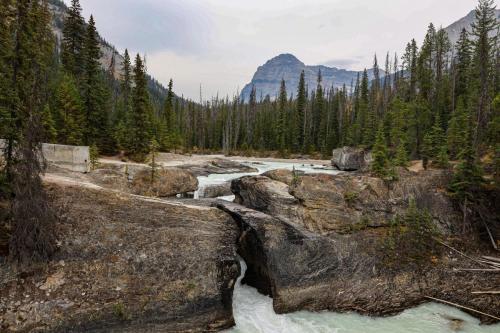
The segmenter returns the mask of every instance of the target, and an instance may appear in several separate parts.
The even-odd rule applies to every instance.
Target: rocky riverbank
[[[231,214],[240,226],[239,251],[249,266],[244,281],[272,297],[276,313],[287,313],[302,310],[354,311],[370,315],[390,315],[428,301],[428,297],[436,297],[494,315],[500,316],[500,299],[494,295],[471,294],[478,290],[495,290],[500,283],[500,278],[497,273],[462,271],[454,270],[474,266],[474,262],[444,247],[438,256],[429,256],[421,269],[399,263],[397,255],[395,264],[389,266],[383,244],[391,218],[406,211],[409,197],[414,198],[420,208],[429,210],[435,224],[442,232],[445,240],[454,240],[473,256],[488,253],[490,249],[470,234],[467,241],[454,238],[453,222],[458,217],[442,188],[447,175],[441,171],[430,171],[417,175],[402,171],[398,182],[388,185],[378,179],[363,175],[346,174],[337,176],[311,175],[285,177],[285,170],[264,176],[246,177],[232,182],[238,204],[219,202],[218,207]],[[491,318],[483,316],[482,321],[491,322]]]
[[[214,332],[234,325],[231,302],[233,286],[239,274],[239,265],[236,258],[237,227],[228,215],[214,208],[167,203],[163,201],[85,187],[50,185],[49,190],[54,204],[63,216],[58,225],[59,250],[53,261],[47,266],[20,268],[8,264],[0,266],[0,332]]]
[[[410,197],[421,208],[425,208],[445,241],[472,256],[495,255],[472,234],[467,240],[456,237],[455,221],[460,218],[444,190],[448,175],[440,170],[413,172],[399,169],[399,181],[389,183],[362,173],[345,173],[334,176],[325,174],[305,174],[288,170],[273,170],[258,176],[249,176],[231,181],[231,191],[236,195],[236,203],[208,200],[179,200],[152,198],[160,195],[149,188],[134,193],[140,179],[146,184],[151,170],[144,166],[119,163],[103,164],[90,174],[79,174],[52,168],[45,178],[52,202],[62,215],[58,226],[59,252],[48,265],[24,268],[7,264],[0,266],[0,329],[7,332],[216,332],[234,325],[231,294],[239,271],[236,252],[249,264],[243,282],[272,297],[276,313],[286,313],[304,310],[353,311],[368,315],[390,315],[425,302],[434,297],[463,305],[496,316],[500,316],[500,299],[495,295],[471,293],[482,290],[495,290],[500,284],[498,273],[455,270],[474,267],[475,263],[444,246],[438,254],[426,257],[427,264],[421,268],[398,261],[403,255],[399,253],[388,264],[384,241],[390,233],[390,220],[407,212]],[[195,171],[177,166],[162,166],[160,171],[162,190],[174,188],[173,194],[185,183],[184,174],[194,178]],[[229,170],[239,165],[225,162],[212,167]],[[227,184],[213,190],[227,193]],[[491,317],[479,317],[485,322],[492,322]]]

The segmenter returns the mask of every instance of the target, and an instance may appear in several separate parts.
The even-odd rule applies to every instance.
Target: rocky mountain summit
[[[475,13],[473,9],[467,16],[466,16],[455,22],[446,28],[445,29],[445,30],[448,34],[450,40],[452,44],[455,44],[458,40],[461,32],[463,28],[466,28],[468,32],[472,32],[472,22],[473,24],[475,17]],[[500,17],[500,9],[496,10],[497,19],[499,19]]]
[[[325,89],[332,87],[341,89],[344,84],[350,88],[351,83],[355,83],[357,77],[361,72],[342,69],[320,65],[318,66],[308,66],[291,54],[282,54],[268,61],[262,66],[258,68],[251,82],[245,86],[242,91],[241,96],[245,101],[249,100],[251,92],[253,86],[255,86],[257,99],[264,98],[268,95],[273,99],[278,95],[281,82],[281,78],[285,80],[287,87],[287,92],[288,96],[296,94],[301,72],[304,71],[306,83],[309,91],[315,90],[317,86],[317,82],[318,72],[321,71],[323,80],[322,84]],[[370,81],[374,78],[373,71],[371,68],[368,72]],[[383,70],[380,74],[383,75]]]

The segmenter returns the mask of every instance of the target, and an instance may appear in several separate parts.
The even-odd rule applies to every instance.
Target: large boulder
[[[191,332],[215,332],[234,326],[231,303],[233,286],[240,272],[236,252],[238,228],[228,215],[215,208],[171,204],[157,199],[137,197],[106,190],[92,190],[79,187],[63,187],[51,185],[49,191],[53,203],[63,216],[57,226],[59,249],[52,261],[43,266],[19,267],[9,263],[0,265],[0,332],[97,332],[102,333]]]
[[[344,147],[342,148],[334,149],[332,156],[332,165],[342,171],[348,171],[367,170],[372,160],[372,154],[363,149],[350,147]]]
[[[151,169],[146,169],[136,173],[132,181],[131,187],[134,194],[161,197],[170,197],[175,196],[178,194],[184,194],[196,191],[198,188],[198,179],[189,171],[177,168],[163,168],[155,171],[154,176],[152,176]]]
[[[223,182],[225,183],[210,185],[206,186],[200,189],[200,198],[215,198],[224,196],[228,196],[233,194],[231,190],[231,182]]]

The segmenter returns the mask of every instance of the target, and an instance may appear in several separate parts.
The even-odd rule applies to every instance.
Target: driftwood
[[[426,298],[443,303],[457,307],[463,309],[487,316],[496,320],[500,321],[500,318],[493,315],[482,312],[471,308],[454,303],[440,299],[428,296],[425,296],[425,298]]]
[[[498,264],[499,266],[500,264],[500,258],[493,257],[487,256],[482,256],[482,258],[490,261],[497,262]]]
[[[500,294],[500,291],[472,291],[474,292],[470,292],[473,294]]]
[[[500,272],[500,268],[481,269],[467,268],[454,268],[455,271],[465,271],[482,272]]]
[[[473,258],[458,250],[447,244],[443,242],[438,239],[434,238],[437,242],[448,248],[473,261],[481,265],[491,267],[490,265],[480,260]]]

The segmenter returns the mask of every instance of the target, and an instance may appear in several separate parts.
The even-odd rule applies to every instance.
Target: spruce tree
[[[107,110],[108,96],[106,93],[99,60],[101,55],[100,52],[99,38],[93,17],[91,15],[87,28],[84,44],[84,48],[83,57],[84,61],[83,84],[83,99],[85,111],[85,120],[84,141],[86,145],[96,144],[101,152],[109,152],[113,150],[108,141],[110,136],[109,129],[109,120]]]
[[[42,119],[42,124],[44,132],[43,133],[43,142],[48,143],[56,143],[57,137],[57,131],[56,126],[52,112],[49,105],[47,104],[46,104],[43,110]]]
[[[384,136],[384,130],[382,125],[380,125],[377,131],[376,136],[375,142],[372,150],[373,160],[371,167],[373,174],[378,177],[384,178],[388,176],[390,166],[387,148],[386,144],[386,140]]]
[[[278,111],[277,134],[277,143],[278,149],[282,155],[284,154],[286,149],[285,144],[285,140],[286,122],[287,94],[285,81],[283,78],[281,81],[279,96],[278,99]]]
[[[60,80],[55,97],[55,118],[58,143],[72,145],[83,145],[84,141],[84,136],[85,118],[83,104],[78,89],[71,74],[63,74]]]
[[[46,105],[47,91],[46,78],[49,72],[48,64],[51,62],[54,42],[50,24],[51,20],[46,1],[17,0],[15,8],[15,27],[13,31],[14,45],[15,52],[11,63],[13,76],[12,81],[16,98],[15,111],[16,115],[15,128],[19,135],[12,145],[14,149],[12,156],[16,161],[12,165],[12,188],[14,193],[11,212],[13,224],[9,247],[9,254],[12,261],[27,263],[35,261],[44,261],[50,258],[56,249],[56,238],[54,225],[55,217],[48,203],[40,175],[45,171],[41,159],[41,143],[43,135],[42,120],[44,106]]]
[[[463,219],[464,223],[467,222],[467,214],[469,206],[474,200],[477,192],[484,182],[482,169],[478,162],[477,152],[474,148],[473,140],[473,125],[470,121],[470,117],[468,117],[467,133],[465,143],[459,155],[460,161],[454,171],[453,178],[449,186],[449,190],[452,195],[460,204],[463,212]]]
[[[474,139],[474,146],[477,147],[482,140],[484,135],[484,130],[491,117],[491,110],[490,105],[493,95],[494,62],[493,60],[496,55],[498,23],[493,0],[479,0],[479,3],[475,10],[475,21],[472,25],[472,31],[474,51],[473,54],[471,84],[472,84],[471,101],[470,107],[474,110],[474,117],[475,127],[473,135]]]
[[[150,106],[149,94],[147,88],[147,81],[144,63],[139,54],[137,54],[133,71],[134,85],[135,83],[132,94],[132,103],[131,126],[130,141],[128,149],[128,152],[132,159],[139,161],[144,161],[148,155],[151,138],[151,127],[149,114],[151,105]]]
[[[451,118],[448,126],[447,137],[447,143],[450,153],[450,157],[454,159],[458,157],[459,153],[465,145],[466,137],[467,120],[468,120],[467,114],[467,110],[465,109],[464,100],[462,96],[458,100],[457,106]]]
[[[79,0],[72,0],[68,13],[64,21],[64,23],[61,56],[62,62],[66,71],[78,77],[83,73],[83,68],[84,64],[83,59],[83,52],[85,36],[85,21],[81,15],[82,9]]]
[[[298,89],[297,94],[296,106],[297,122],[297,134],[296,141],[300,149],[304,152],[305,146],[304,148],[305,138],[305,115],[307,104],[307,96],[305,84],[305,74],[303,70],[300,76]]]
[[[463,28],[460,35],[459,39],[456,44],[455,71],[455,75],[454,79],[455,83],[455,99],[457,102],[460,97],[464,98],[468,91],[469,79],[469,74],[471,62],[471,42],[469,39],[469,35],[466,29]]]

